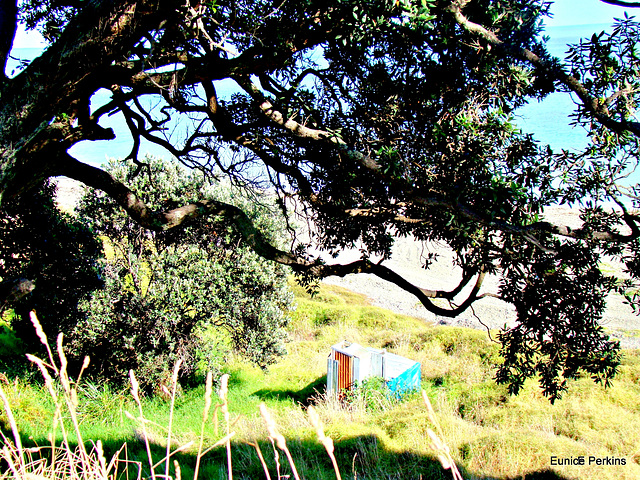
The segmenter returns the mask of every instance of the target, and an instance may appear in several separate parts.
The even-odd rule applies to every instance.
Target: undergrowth
[[[308,406],[313,406],[323,423],[325,435],[333,440],[335,460],[343,479],[449,479],[452,473],[443,469],[427,432],[431,428],[450,449],[450,455],[465,479],[640,479],[640,351],[626,351],[612,388],[604,389],[585,377],[573,382],[564,397],[551,406],[534,381],[527,382],[519,396],[513,397],[494,381],[494,370],[499,361],[498,347],[484,332],[461,328],[428,326],[421,320],[394,314],[369,305],[363,296],[335,287],[322,287],[314,298],[297,289],[298,306],[289,329],[288,355],[266,372],[230,357],[224,373],[229,374],[227,397],[231,432],[232,470],[236,478],[266,478],[254,445],[259,447],[273,479],[277,478],[275,452],[279,452],[281,474],[294,476],[282,450],[274,450],[259,409],[263,402],[287,445],[301,479],[336,479],[333,464],[308,417]],[[431,401],[440,432],[434,426],[420,395],[397,404],[347,403],[325,396],[326,360],[331,345],[346,339],[408,357],[422,364],[422,387]],[[193,478],[201,434],[205,445],[213,445],[224,437],[222,412],[212,415],[202,432],[202,413],[207,390],[204,384],[175,394],[172,410],[168,397],[141,398],[152,455],[157,463],[166,455],[168,412],[173,411],[171,444],[174,449],[191,442],[191,446],[170,457],[179,461],[182,478]],[[125,443],[128,462],[139,462],[145,476],[149,470],[140,423],[124,415],[128,410],[135,418],[138,406],[127,391],[81,382],[77,384],[78,420],[85,438],[101,439],[105,457],[112,458]],[[9,379],[1,384],[12,407],[25,449],[47,444],[55,405],[31,379]],[[199,465],[199,478],[228,478],[226,443],[204,454]],[[582,456],[625,459],[626,466],[587,465],[551,466],[551,457],[574,458]],[[7,415],[0,417],[2,430],[12,437]],[[72,429],[68,430],[70,446],[77,445]],[[169,475],[176,475],[171,461]],[[214,431],[217,416],[220,430]]]
[[[63,333],[58,336],[55,356],[33,311],[31,317],[39,338],[47,349],[48,359],[44,360],[29,354],[28,359],[39,369],[54,410],[47,445],[23,446],[23,437],[13,413],[13,409],[4,389],[0,386],[0,399],[3,405],[6,434],[2,432],[3,446],[0,452],[1,467],[0,478],[25,479],[87,479],[146,478],[181,479],[183,475],[179,457],[187,451],[195,458],[192,474],[194,480],[198,478],[202,461],[206,454],[218,447],[224,447],[227,479],[233,480],[233,458],[231,441],[236,435],[229,406],[229,374],[221,376],[218,392],[219,402],[214,406],[212,375],[207,373],[199,434],[194,440],[182,439],[174,433],[174,417],[176,406],[180,360],[175,365],[169,386],[162,386],[169,403],[167,422],[163,426],[152,421],[145,414],[141,397],[140,384],[133,371],[129,372],[133,410],[124,410],[124,415],[137,425],[138,442],[144,445],[145,459],[130,458],[128,446],[125,442],[112,455],[106,455],[102,440],[85,441],[81,426],[82,409],[78,394],[81,377],[91,361],[86,357],[79,375],[75,381],[68,377],[67,362],[63,346]],[[258,407],[266,430],[266,440],[271,443],[272,462],[268,462],[258,439],[244,439],[244,444],[255,449],[255,457],[263,469],[264,477],[271,480],[273,472],[277,478],[301,478],[292,452],[276,421],[264,402]],[[337,480],[342,478],[332,439],[326,435],[321,416],[311,404],[306,410],[308,423],[326,452]],[[449,470],[455,480],[462,479],[448,447],[441,439],[442,433],[429,428],[424,431],[430,439],[432,448],[444,469]],[[423,393],[423,399],[434,428],[440,429],[428,396]],[[205,433],[210,417],[213,417],[215,436],[223,436],[212,443]],[[89,387],[89,397],[102,395]],[[222,417],[222,425],[219,431],[218,410]],[[164,435],[157,435],[157,429],[163,430]]]

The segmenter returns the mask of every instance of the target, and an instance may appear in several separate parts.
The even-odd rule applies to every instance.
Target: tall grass
[[[103,479],[130,478],[142,479],[145,475],[141,462],[127,460],[127,444],[122,445],[107,462],[101,440],[85,442],[78,417],[78,387],[82,374],[89,364],[89,357],[85,358],[80,374],[75,381],[68,378],[67,361],[63,347],[63,334],[58,335],[56,355],[52,352],[48,340],[33,312],[31,318],[38,335],[49,355],[46,361],[29,354],[28,359],[37,366],[44,380],[46,388],[55,406],[52,431],[49,436],[50,445],[25,448],[8,397],[0,385],[0,397],[12,434],[12,440],[2,434],[4,444],[0,453],[0,458],[6,466],[0,473],[0,478],[25,479]],[[138,409],[137,417],[126,411],[128,417],[140,424],[148,465],[147,477],[153,479],[182,479],[182,473],[179,462],[174,458],[177,454],[192,447],[193,441],[175,447],[172,441],[173,425],[180,361],[174,367],[170,388],[164,387],[169,398],[169,415],[164,456],[158,460],[152,451],[152,437],[147,427],[152,423],[145,415],[138,382],[134,372],[130,370],[131,395]],[[228,400],[228,374],[222,377],[218,394],[221,401],[215,408],[223,414],[225,436],[204,450],[204,433],[212,403],[212,375],[208,374],[206,380],[204,405],[193,480],[197,480],[202,457],[212,449],[224,445],[226,450],[228,479],[233,480],[233,468],[231,440],[236,434],[230,430],[232,426]],[[274,418],[265,404],[261,403],[259,408],[273,449],[277,479],[289,477],[283,475],[278,450],[283,452],[295,480],[301,480],[291,451]],[[325,435],[323,424],[317,411],[311,406],[308,410],[309,424],[314,428],[319,442],[323,445],[332,463],[337,480],[342,480],[332,439]],[[448,453],[449,449],[432,430],[428,430],[443,467],[451,470],[455,480],[462,478]],[[248,442],[256,451],[267,480],[271,480],[269,468],[258,443]],[[69,423],[75,434],[75,445],[71,442],[68,433]],[[425,403],[432,413],[432,409],[425,394]],[[58,431],[61,435],[61,442],[56,441]],[[432,420],[438,429],[437,421],[432,415]],[[86,443],[91,445],[91,449],[86,449]]]
[[[512,397],[492,380],[499,350],[484,332],[450,327],[430,327],[422,321],[398,315],[369,306],[363,296],[334,287],[323,287],[314,299],[298,289],[298,308],[290,328],[289,354],[267,372],[230,358],[225,371],[229,375],[226,396],[230,422],[225,423],[221,399],[212,398],[208,419],[203,421],[207,384],[175,394],[170,438],[167,433],[171,400],[140,397],[143,414],[129,393],[83,382],[70,384],[77,389],[79,426],[86,438],[100,439],[107,467],[124,442],[128,443],[118,456],[128,462],[130,478],[150,475],[143,430],[144,425],[155,464],[160,461],[157,477],[165,474],[168,438],[173,451],[191,442],[191,446],[170,456],[169,475],[176,475],[174,460],[179,462],[182,478],[229,478],[228,444],[231,453],[233,478],[277,478],[279,461],[281,475],[294,476],[285,453],[272,444],[258,408],[263,402],[285,441],[301,479],[335,480],[335,466],[308,417],[308,406],[312,404],[322,424],[324,436],[332,440],[336,464],[343,479],[448,479],[453,475],[438,461],[437,443],[427,434],[430,428],[449,449],[448,453],[464,478],[519,479],[639,479],[640,475],[640,351],[626,351],[613,387],[605,390],[586,377],[572,383],[565,397],[551,406],[541,394],[535,381],[527,382],[520,396]],[[366,403],[345,403],[323,396],[329,346],[345,338],[405,356],[422,363],[422,385],[434,410],[431,416],[421,397],[368,409]],[[56,406],[49,395],[42,396],[40,387],[23,380],[3,382],[25,450],[46,444]],[[551,466],[550,456],[575,457],[580,455],[625,458],[626,466]],[[0,415],[0,426],[15,445],[7,415]],[[65,413],[70,448],[76,448],[75,431]],[[88,455],[96,455],[93,443],[85,442]],[[135,421],[127,418],[124,411],[134,412]]]

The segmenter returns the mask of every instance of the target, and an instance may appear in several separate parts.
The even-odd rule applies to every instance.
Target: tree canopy
[[[263,1],[127,0],[24,0],[16,11],[16,0],[1,0],[0,25],[15,25],[14,18],[42,31],[51,45],[17,75],[0,82],[0,191],[5,199],[20,195],[49,176],[64,175],[106,192],[141,226],[158,231],[184,227],[196,217],[208,216],[233,227],[258,255],[290,267],[305,279],[368,272],[394,283],[417,297],[429,312],[456,317],[486,295],[482,282],[488,273],[502,277],[499,297],[516,305],[519,324],[501,334],[505,361],[497,375],[516,392],[526,376],[539,375],[545,391],[553,398],[562,391],[566,379],[585,371],[605,383],[615,373],[619,350],[598,325],[608,291],[626,292],[631,303],[638,302],[634,281],[640,276],[638,189],[627,180],[636,166],[640,125],[634,116],[639,94],[637,22],[623,17],[610,34],[600,32],[574,46],[564,62],[547,54],[542,29],[549,2],[534,0]],[[332,253],[357,245],[363,258],[348,264],[326,264],[305,253],[306,244],[274,245],[238,206],[210,198],[154,209],[129,189],[128,182],[72,156],[68,149],[82,141],[113,140],[115,133],[99,123],[117,112],[125,119],[132,146],[128,159],[139,163],[138,175],[145,175],[141,140],[160,145],[181,164],[240,185],[268,189],[279,196],[283,210],[295,208],[315,224],[314,246]],[[559,91],[576,99],[574,122],[586,129],[590,142],[583,152],[554,151],[514,127],[512,116],[519,106]],[[411,283],[385,266],[395,235],[445,243],[453,249],[463,272],[454,290],[427,289]],[[540,217],[546,205],[569,204],[583,208],[581,228],[553,224]],[[624,261],[630,278],[618,281],[604,276],[598,267],[604,254]],[[15,28],[2,28],[0,58],[4,66]],[[91,101],[100,89],[109,90],[109,99],[101,105]]]
[[[102,256],[102,245],[85,223],[59,211],[55,203],[55,186],[48,182],[28,194],[4,203],[0,216],[0,287],[10,291],[1,293],[0,315],[4,315],[9,309],[13,310],[11,325],[14,332],[28,352],[35,352],[43,346],[28,315],[35,309],[43,320],[43,330],[51,338],[55,338],[60,331],[68,332],[83,318],[77,307],[84,296],[103,286],[102,275],[99,260]]]

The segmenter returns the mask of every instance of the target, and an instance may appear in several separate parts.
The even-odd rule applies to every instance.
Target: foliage
[[[396,392],[391,392],[382,377],[370,377],[354,386],[352,390],[345,392],[342,400],[348,408],[361,408],[367,411],[376,412],[381,412],[389,410],[397,406],[398,404],[413,398],[417,395],[417,391],[409,391],[399,394]]]
[[[638,25],[632,17],[619,20],[610,34],[596,34],[571,48],[565,61],[549,56],[542,36],[549,3],[543,0],[426,0],[376,1],[358,0],[289,2],[218,0],[204,3],[167,0],[60,2],[31,0],[21,4],[21,17],[28,27],[44,31],[52,46],[18,75],[0,85],[0,193],[13,197],[56,171],[105,191],[137,222],[168,240],[195,217],[208,217],[206,235],[214,243],[224,240],[228,227],[261,257],[292,267],[305,282],[335,274],[372,273],[407,290],[435,315],[457,316],[490,293],[515,304],[520,325],[503,334],[505,362],[498,375],[516,391],[526,378],[540,373],[543,390],[553,399],[562,393],[568,379],[585,372],[606,384],[616,370],[618,347],[597,328],[608,292],[616,289],[638,303],[640,236],[639,193],[628,177],[636,169],[640,132],[634,113],[640,99],[637,60]],[[284,210],[294,206],[315,227],[311,238],[276,245],[242,212],[225,201],[203,202],[195,195],[147,204],[128,190],[131,176],[115,177],[72,156],[71,147],[85,140],[113,140],[115,133],[101,126],[102,119],[117,114],[123,118],[132,148],[128,157],[139,163],[145,141],[164,148],[183,165],[238,185],[270,187]],[[551,150],[514,126],[517,109],[552,92],[568,94],[577,101],[574,121],[588,131],[589,143],[582,152]],[[385,267],[395,238],[410,235],[421,241],[445,242],[454,252],[462,273],[456,288],[426,290]],[[577,229],[544,221],[545,208],[557,204],[579,207],[583,222]],[[622,258],[630,273],[626,281],[604,278],[596,272],[602,257]],[[328,265],[314,256],[318,249],[336,256],[347,247],[360,249],[361,260]],[[501,277],[500,290],[487,292],[482,280],[490,273]],[[111,91],[101,105],[94,94],[104,88]],[[96,221],[101,215],[88,208],[83,214]],[[437,258],[428,257],[423,266],[427,271]],[[162,187],[149,182],[147,193]],[[566,292],[583,292],[565,299]]]
[[[566,388],[568,379],[578,378],[581,371],[591,374],[596,381],[607,385],[615,373],[620,360],[620,353],[616,344],[612,343],[599,322],[605,309],[605,297],[614,287],[614,281],[601,273],[598,258],[592,258],[593,252],[581,245],[566,243],[557,245],[557,254],[551,255],[536,251],[522,253],[537,257],[527,273],[508,268],[503,288],[506,298],[517,307],[520,323],[515,327],[500,334],[504,362],[498,370],[497,377],[499,382],[509,384],[511,393],[517,393],[524,383],[524,379],[534,375],[538,375],[544,392],[553,402]],[[543,339],[536,338],[541,330],[546,333]]]
[[[156,388],[169,377],[171,367],[178,359],[182,360],[182,377],[192,376],[198,367],[217,370],[223,361],[217,350],[231,348],[264,368],[284,353],[284,331],[291,300],[283,268],[267,262],[239,244],[238,237],[204,218],[177,232],[151,233],[138,226],[107,197],[87,190],[79,207],[80,215],[93,219],[92,226],[105,240],[113,251],[105,266],[106,286],[79,306],[87,318],[70,332],[71,351],[75,357],[89,356],[94,359],[94,372],[103,377],[122,382],[130,369],[137,370],[144,386]],[[139,173],[132,183],[149,204],[179,202],[195,195],[233,195],[233,191],[219,185],[214,188],[199,175],[176,168],[158,159],[148,159],[147,169]],[[256,221],[272,228],[272,233],[276,236],[275,225],[266,207],[254,204]],[[137,167],[131,162],[122,165],[112,164],[113,175],[118,176],[133,175]],[[218,330],[217,336],[206,332],[211,329]]]
[[[325,383],[327,347],[348,330],[350,335],[379,348],[386,344],[392,352],[420,361],[424,367],[423,386],[430,398],[452,456],[466,478],[561,478],[617,480],[639,478],[640,468],[637,434],[640,424],[637,398],[640,393],[640,352],[625,350],[616,383],[608,390],[584,378],[569,384],[565,396],[550,406],[533,381],[526,382],[519,396],[508,396],[507,388],[492,381],[494,364],[486,361],[488,351],[495,355],[499,347],[483,331],[446,327],[425,327],[423,322],[366,305],[366,299],[338,287],[322,285],[318,296],[311,299],[298,287],[299,300],[320,309],[326,306],[319,296],[346,310],[341,325],[316,326],[306,318],[317,318],[322,312],[296,310],[288,327],[292,339],[289,355],[265,372],[241,360],[228,363],[225,370],[230,375],[228,400],[233,426],[232,453],[234,477],[263,478],[264,472],[250,443],[258,442],[268,465],[274,466],[273,451],[257,413],[259,404],[265,401],[289,447],[302,479],[336,479],[323,447],[317,442],[315,431],[307,422],[306,405],[313,403],[325,426],[325,434],[334,439],[336,457],[344,479],[365,476],[372,479],[407,478],[452,478],[437,461],[425,431],[432,426],[422,402],[413,400],[383,411],[356,409],[319,397]],[[81,382],[78,389],[80,427],[84,439],[102,440],[105,456],[109,459],[126,441],[129,460],[146,461],[140,425],[123,413],[137,411],[128,387],[118,391],[101,386],[96,389]],[[26,448],[29,435],[39,445],[48,446],[55,406],[42,383],[20,379],[0,384],[7,395]],[[182,455],[175,455],[182,470],[182,478],[191,478],[201,426],[205,387],[187,388],[174,404],[172,435],[178,447],[196,440]],[[149,439],[165,446],[170,405],[158,397],[141,398]],[[551,455],[561,458],[584,456],[624,458],[627,465],[612,468],[595,465],[549,466]],[[226,456],[222,446],[203,457],[199,478],[226,478]],[[379,325],[363,326],[349,310],[355,307],[376,311],[374,317],[384,319]],[[210,419],[204,430],[205,446],[214,444],[223,434]],[[151,450],[158,461],[165,455],[164,447]]]
[[[86,295],[102,286],[103,281],[99,260],[102,255],[102,244],[82,222],[58,210],[54,200],[56,186],[48,182],[43,186],[12,202],[4,204],[0,214],[0,279],[7,281],[19,277],[30,281],[36,286],[29,294],[16,301],[5,302],[1,307],[3,312],[12,307],[15,311],[10,324],[13,330],[29,351],[37,351],[41,344],[29,319],[29,313],[32,309],[37,311],[46,334],[55,337],[59,331],[67,332],[83,319],[82,314],[78,312],[78,305]]]

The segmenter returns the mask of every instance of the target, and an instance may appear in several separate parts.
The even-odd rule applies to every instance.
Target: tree
[[[20,17],[30,28],[40,28],[51,43],[48,49],[15,77],[5,79],[0,90],[0,190],[6,198],[17,196],[50,175],[66,175],[103,191],[143,227],[159,232],[181,227],[205,215],[233,227],[256,254],[292,268],[305,279],[367,271],[394,283],[416,296],[429,311],[446,316],[459,315],[490,292],[516,305],[519,325],[501,335],[505,360],[497,376],[517,391],[524,378],[539,374],[546,393],[555,399],[569,379],[584,370],[605,384],[615,372],[619,351],[598,326],[606,294],[614,288],[627,293],[633,305],[639,302],[633,286],[640,275],[640,218],[632,211],[638,204],[636,187],[624,182],[635,165],[640,125],[633,116],[638,94],[637,49],[638,25],[630,18],[621,19],[612,34],[597,34],[573,48],[565,63],[547,54],[541,35],[548,4],[541,0],[425,0],[369,1],[363,0],[282,2],[260,1],[125,0],[55,1],[28,0],[21,4]],[[117,112],[125,119],[133,145],[128,158],[146,168],[139,156],[142,139],[162,146],[182,164],[239,185],[269,187],[278,193],[283,210],[295,203],[318,229],[314,245],[331,253],[359,244],[363,259],[347,264],[324,264],[304,253],[304,245],[287,249],[272,244],[239,208],[222,201],[207,199],[153,210],[128,187],[128,183],[69,155],[70,147],[84,140],[112,140],[114,132],[99,125],[102,118]],[[514,128],[511,116],[519,107],[556,90],[576,98],[575,122],[589,131],[590,143],[584,152],[554,152]],[[437,240],[451,246],[463,271],[459,286],[450,291],[423,288],[409,282],[383,265],[396,235],[412,235],[420,241]],[[583,227],[574,229],[539,219],[545,206],[566,203],[583,208]],[[604,277],[597,266],[603,255],[614,255],[627,264],[630,279],[621,282]],[[483,279],[492,272],[504,278],[499,293],[483,291]],[[105,105],[91,105],[92,94],[103,88],[112,92]],[[2,19],[10,18],[11,0],[3,0]],[[434,298],[449,300],[450,308],[434,303]],[[2,31],[3,41],[12,36],[12,28]]]
[[[245,247],[238,247],[239,236],[211,218],[202,218],[179,230],[152,232],[137,225],[106,195],[87,189],[78,208],[80,216],[88,219],[92,230],[106,240],[109,253],[105,268],[105,288],[97,290],[78,308],[85,318],[68,331],[69,351],[79,362],[87,355],[92,359],[92,374],[113,381],[125,381],[129,370],[134,369],[145,388],[157,387],[168,380],[176,360],[181,359],[181,379],[192,377],[200,362],[208,370],[217,370],[225,360],[224,356],[231,349],[264,368],[284,353],[285,327],[292,298],[288,287],[285,268],[261,258]],[[212,186],[203,176],[152,158],[146,158],[147,175],[137,175],[131,183],[132,188],[150,207],[158,209],[204,197],[225,199],[240,204],[254,222],[276,243],[280,234],[277,221],[265,202],[252,201],[221,185]],[[137,167],[132,161],[125,165],[112,163],[108,170],[113,177],[122,180],[132,176]]]
[[[29,318],[29,311],[36,310],[44,330],[49,338],[56,338],[59,331],[68,331],[80,321],[82,316],[78,311],[78,305],[84,296],[103,285],[98,261],[102,255],[102,244],[83,223],[66,214],[60,212],[54,202],[55,186],[47,182],[30,194],[6,203],[0,214],[0,279],[7,294],[0,297],[0,314],[13,308],[12,329],[30,352],[43,347]]]

